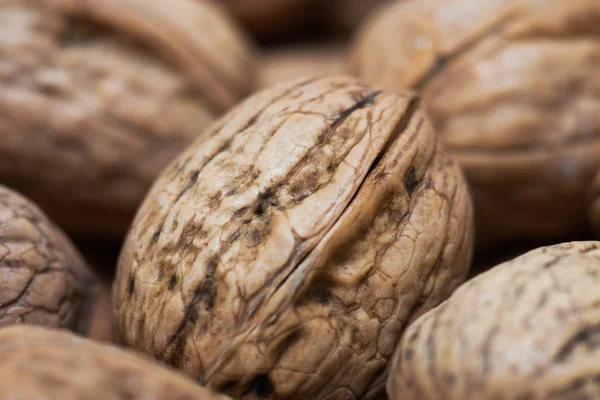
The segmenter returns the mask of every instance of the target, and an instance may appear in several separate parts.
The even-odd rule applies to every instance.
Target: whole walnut
[[[461,286],[446,302],[422,316],[407,329],[395,353],[388,383],[389,399],[445,399],[597,399],[600,395],[600,286],[600,242],[573,242],[537,249],[488,271]]]
[[[227,397],[212,393],[180,375],[144,359],[111,346],[99,344],[64,331],[31,326],[22,325],[0,329],[0,399],[7,399],[114,400],[127,399],[156,400],[227,400]]]
[[[509,239],[549,239],[577,233],[586,223],[586,193],[594,174],[600,166],[600,82],[597,75],[600,64],[600,3],[596,0],[421,0],[393,3],[365,25],[357,40],[352,58],[353,70],[364,79],[391,88],[412,88],[422,91],[425,108],[445,148],[461,164],[471,188],[475,204],[478,242],[485,246]]]
[[[52,327],[67,328],[82,334],[89,334],[92,330],[94,337],[105,339],[110,338],[110,331],[102,328],[98,325],[101,321],[96,319],[106,300],[102,295],[104,289],[96,276],[90,269],[67,237],[32,203],[18,194],[0,185],[0,327],[17,323],[37,324]]]
[[[280,41],[291,36],[301,37],[314,36],[325,33],[340,33],[345,34],[352,33],[364,18],[379,6],[390,0],[250,0],[212,0],[218,3],[224,4],[235,17],[255,36],[264,41]]]
[[[72,232],[99,235],[123,235],[138,206],[157,174],[209,124],[252,90],[254,64],[245,41],[223,12],[210,3],[191,0],[96,0],[92,1],[58,0],[6,0],[0,4],[0,181],[32,198],[60,225]]]
[[[263,89],[274,85],[302,77],[318,75],[323,76],[343,73],[346,68],[345,64],[346,52],[344,47],[336,44],[320,44],[316,45],[311,45],[276,47],[267,51],[262,55],[259,76],[260,85]]]
[[[342,399],[374,398],[383,391],[391,353],[407,323],[442,301],[463,281],[471,259],[473,234],[471,201],[458,167],[443,154],[415,96],[390,94],[342,76],[291,81],[261,92],[244,101],[215,124],[161,174],[140,209],[124,245],[118,266],[114,301],[119,341],[180,369],[208,387],[239,398]]]

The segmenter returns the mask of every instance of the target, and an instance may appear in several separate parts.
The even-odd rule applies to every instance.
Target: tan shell
[[[0,185],[0,327],[17,323],[37,324],[52,327],[68,328],[82,334],[87,334],[95,314],[96,301],[101,291],[100,282],[65,235],[32,203],[18,194]]]
[[[243,398],[344,399],[371,398],[382,393],[388,368],[388,360],[406,324],[445,299],[466,275],[472,251],[472,211],[469,196],[457,166],[443,155],[415,97],[381,92],[343,76],[286,83],[251,97],[211,127],[205,141],[199,140],[163,172],[139,211],[120,258],[115,288],[116,326],[122,342],[185,371],[210,388]]]
[[[274,48],[264,53],[261,59],[259,79],[261,88],[267,88],[296,78],[311,76],[323,76],[339,74],[344,72],[346,68],[346,49],[342,46],[331,44],[316,45],[292,46],[280,48]]]
[[[76,233],[115,235],[123,234],[155,176],[214,119],[250,92],[254,65],[247,45],[225,14],[210,3],[191,0],[100,0],[88,1],[66,0],[0,0],[0,177],[0,181],[24,193],[38,203],[60,225]]]
[[[446,302],[421,317],[408,328],[395,355],[388,383],[388,391],[391,400],[430,399],[458,400],[483,399],[595,399],[600,396],[600,345],[600,242],[573,242],[538,249],[496,267],[461,286]]]
[[[463,167],[474,197],[477,220],[478,240],[483,244],[518,238],[550,238],[572,234],[586,225],[586,191],[600,163],[600,82],[597,75],[600,65],[600,3],[596,0],[423,0],[396,3],[385,9],[365,26],[356,43],[352,61],[355,72],[367,80],[391,88],[422,88],[425,107],[444,145]]]
[[[64,331],[22,325],[0,329],[0,399],[24,399],[39,400],[46,399],[77,400],[81,399],[96,400],[227,400],[226,396],[218,395],[199,387],[195,383],[176,373],[143,359],[110,346],[97,344]]]

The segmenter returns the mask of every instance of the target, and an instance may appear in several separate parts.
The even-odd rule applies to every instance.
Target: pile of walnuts
[[[0,399],[324,399],[600,399],[600,242],[594,241],[600,233],[600,2],[596,0],[59,0],[8,0],[0,2]]]

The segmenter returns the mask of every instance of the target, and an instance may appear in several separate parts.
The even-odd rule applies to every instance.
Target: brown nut
[[[253,64],[246,44],[224,13],[210,3],[191,0],[96,0],[92,1],[70,0],[11,0],[0,2],[0,162],[0,181],[32,198],[60,225],[74,232],[87,234],[120,235],[124,233],[145,193],[160,170],[195,138],[203,128],[251,90]]]
[[[464,284],[443,304],[422,316],[407,329],[395,353],[388,383],[389,399],[445,399],[596,399],[600,394],[598,378],[600,371],[600,317],[600,242],[572,242],[538,249],[500,265]]]
[[[82,334],[88,333],[101,288],[100,282],[84,261],[67,237],[32,203],[18,194],[0,185],[0,327],[17,323],[37,324],[52,327],[67,328]]]
[[[331,44],[321,44],[323,45],[300,46],[281,48],[276,48],[265,53],[262,57],[259,76],[260,85],[263,89],[274,85],[302,77],[313,76],[323,76],[343,73],[345,69],[345,50],[342,46]]]
[[[475,204],[478,240],[483,245],[516,238],[548,239],[574,234],[586,224],[586,191],[600,163],[600,82],[597,75],[600,64],[600,3],[596,0],[424,0],[394,3],[367,24],[357,41],[352,62],[354,70],[362,78],[388,87],[421,89],[424,97],[424,105],[445,147],[461,164],[471,188]]]
[[[458,167],[443,155],[414,95],[384,93],[343,76],[286,83],[251,97],[211,127],[204,140],[198,140],[161,174],[139,211],[120,256],[115,287],[116,326],[121,341],[180,369],[208,387],[237,397],[274,399],[373,398],[383,391],[391,353],[407,323],[445,299],[466,275],[472,251],[472,210],[469,196]]]
[[[73,400],[79,399],[100,400],[138,399],[145,400],[227,400],[225,396],[215,394],[180,375],[144,359],[111,346],[99,344],[64,331],[22,325],[0,329],[0,383],[2,399],[50,399]]]

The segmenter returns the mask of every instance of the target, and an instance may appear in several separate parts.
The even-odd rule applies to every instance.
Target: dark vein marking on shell
[[[556,354],[555,359],[556,362],[564,362],[575,349],[579,346],[585,346],[588,351],[600,347],[600,325],[594,326],[586,327],[580,331],[565,343]]]

